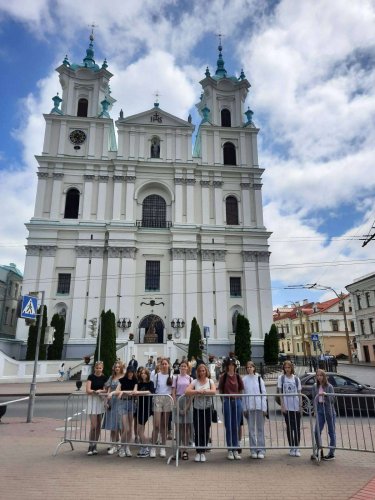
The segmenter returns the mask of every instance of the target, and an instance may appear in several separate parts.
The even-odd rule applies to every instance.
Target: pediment
[[[180,127],[184,127],[193,129],[194,125],[188,122],[168,113],[160,108],[153,107],[149,110],[144,112],[119,119],[116,123],[117,126],[125,125],[140,125],[144,126],[146,125],[155,126]]]

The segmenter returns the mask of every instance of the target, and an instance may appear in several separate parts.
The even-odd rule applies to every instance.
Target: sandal
[[[189,460],[189,456],[187,451],[184,451],[182,454],[182,459],[185,460]]]

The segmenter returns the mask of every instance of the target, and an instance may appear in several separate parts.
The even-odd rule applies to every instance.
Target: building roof
[[[0,268],[6,270],[6,271],[10,271],[16,274],[20,277],[23,278],[23,275],[21,271],[17,268],[16,264],[12,263],[8,264],[10,265],[0,265]]]

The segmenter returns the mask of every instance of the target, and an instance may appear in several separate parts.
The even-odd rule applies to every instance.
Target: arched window
[[[237,320],[239,313],[239,311],[237,310],[233,313],[232,318],[232,332],[235,333],[236,333],[237,325]]]
[[[79,117],[87,117],[88,113],[88,100],[84,98],[80,98],[78,102],[77,115]]]
[[[71,219],[78,219],[79,203],[80,194],[78,190],[79,189],[74,188],[70,188],[66,194],[66,200],[65,205],[64,218]]]
[[[151,141],[151,149],[150,154],[151,158],[160,158],[160,141],[159,137],[154,136]]]
[[[231,114],[229,110],[227,109],[223,109],[221,112],[221,126],[224,127],[231,127]]]
[[[162,228],[167,227],[166,222],[166,202],[161,196],[157,195],[149,195],[144,199],[142,209],[142,227],[158,228]]]
[[[233,196],[228,196],[226,199],[226,221],[227,225],[237,225],[239,224],[238,211],[238,203],[237,199]]]
[[[234,144],[230,142],[226,142],[223,147],[223,161],[224,165],[236,165],[236,152]]]

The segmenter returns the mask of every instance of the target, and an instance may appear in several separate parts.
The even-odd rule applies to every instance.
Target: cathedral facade
[[[147,353],[143,348],[152,332],[155,353],[180,355],[178,348],[188,344],[191,321],[195,316],[202,330],[209,328],[209,353],[223,355],[233,348],[236,317],[240,312],[250,320],[253,357],[262,357],[264,334],[269,331],[272,319],[268,234],[263,222],[261,169],[258,164],[257,143],[258,130],[253,123],[251,110],[243,111],[250,85],[243,72],[237,77],[227,75],[220,45],[216,71],[212,76],[208,68],[201,83],[202,93],[197,106],[201,118],[193,145],[194,126],[190,115],[187,120],[166,113],[157,101],[152,108],[132,116],[125,116],[122,110],[116,122],[109,116],[113,102],[109,85],[111,77],[106,60],[100,67],[94,60],[93,35],[82,64],[71,64],[66,57],[58,70],[63,96],[55,95],[53,110],[44,116],[46,122],[43,151],[38,157],[38,181],[34,215],[27,225],[28,236],[23,293],[44,289],[49,321],[56,312],[66,317],[65,357],[78,357],[94,351],[95,343],[95,324],[102,310],[112,309],[118,321],[118,344],[126,344],[131,337],[139,359]],[[27,327],[20,320],[17,332],[17,339],[27,341]]]

